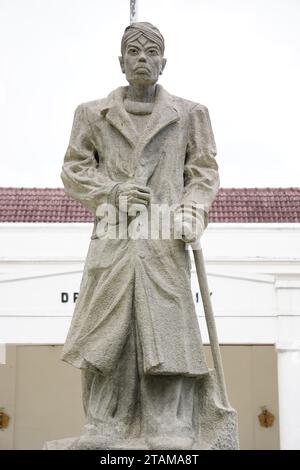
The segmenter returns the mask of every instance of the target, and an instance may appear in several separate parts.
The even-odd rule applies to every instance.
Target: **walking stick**
[[[230,408],[226,387],[222,361],[217,334],[216,326],[213,311],[210,295],[204,261],[202,249],[199,243],[197,244],[192,244],[193,253],[194,257],[199,286],[201,294],[205,315],[213,359],[217,380],[219,385],[221,401],[225,408]]]

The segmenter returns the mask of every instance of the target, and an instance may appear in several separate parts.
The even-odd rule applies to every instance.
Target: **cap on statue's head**
[[[121,45],[121,51],[122,55],[124,55],[127,44],[129,40],[134,41],[143,35],[149,40],[153,42],[158,45],[161,51],[162,55],[164,54],[165,45],[164,43],[164,39],[158,28],[150,23],[146,22],[136,22],[127,27],[126,28],[123,35]]]

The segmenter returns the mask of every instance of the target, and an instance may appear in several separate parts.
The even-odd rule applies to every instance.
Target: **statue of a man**
[[[63,165],[62,178],[66,193],[79,201],[95,214],[95,223],[73,319],[63,352],[63,360],[82,370],[83,402],[87,424],[76,448],[106,448],[122,441],[124,447],[191,449],[199,438],[198,413],[199,389],[208,372],[190,285],[190,261],[186,243],[195,241],[206,227],[208,210],[219,188],[218,166],[215,159],[216,151],[208,110],[205,106],[171,95],[157,82],[165,67],[164,40],[159,30],[150,23],[140,22],[127,27],[122,38],[120,64],[129,85],[112,91],[106,98],[79,105],[76,111],[70,142]],[[101,207],[110,203],[119,215],[125,213],[120,201],[125,201],[127,222],[135,219],[129,212],[135,207],[149,211],[154,204],[166,205],[174,207],[173,238],[110,237],[108,232],[117,226],[109,223],[106,232],[99,230]]]

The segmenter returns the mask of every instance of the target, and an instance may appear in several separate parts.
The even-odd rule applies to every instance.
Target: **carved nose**
[[[146,62],[146,58],[144,54],[141,54],[139,57],[138,61],[141,62]]]

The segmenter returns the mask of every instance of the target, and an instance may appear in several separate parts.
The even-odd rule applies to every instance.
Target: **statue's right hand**
[[[141,205],[146,206],[149,204],[151,197],[150,189],[148,187],[139,185],[129,182],[120,183],[117,190],[116,197],[116,204],[118,208],[122,211],[128,212],[131,207],[137,205]]]

